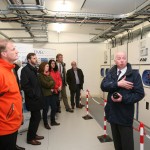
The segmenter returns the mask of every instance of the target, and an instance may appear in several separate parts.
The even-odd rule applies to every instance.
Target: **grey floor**
[[[82,117],[86,115],[86,113],[85,108],[81,109],[75,109],[74,113],[70,113],[66,112],[62,103],[62,113],[58,114],[57,117],[57,122],[60,122],[61,124],[60,126],[54,127],[53,126],[51,130],[46,130],[43,125],[43,122],[41,121],[38,132],[39,135],[42,135],[46,138],[40,142],[42,142],[42,145],[38,146],[33,146],[26,143],[26,132],[22,132],[24,133],[18,135],[18,145],[26,148],[26,150],[35,150],[33,149],[40,150],[114,150],[113,144],[112,142],[106,143],[100,143],[98,139],[97,140],[97,136],[103,135],[103,106],[99,105],[96,103],[91,99],[89,99],[89,109],[90,115],[95,119],[88,120],[84,120]],[[134,132],[135,150],[140,150],[139,139],[139,132],[135,131]],[[149,150],[150,144],[150,139],[149,139],[145,137],[145,141],[144,150]],[[109,123],[107,123],[107,134],[111,136],[111,132]],[[134,127],[138,128],[139,123],[136,121],[134,121]],[[149,129],[145,128],[148,135],[150,135]],[[98,102],[103,103],[102,102],[99,98],[95,98]],[[82,99],[83,104],[85,104],[85,99]],[[26,123],[24,126],[28,126]]]
[[[26,132],[22,132],[22,133],[18,135],[17,145],[18,143],[18,145],[26,148],[26,150],[34,150],[32,149],[41,150],[101,150],[114,150],[113,144],[112,142],[106,143],[100,143],[96,136],[99,136],[103,134],[103,132],[102,127],[99,125],[95,119],[87,120],[85,120],[81,117],[86,115],[86,113],[85,108],[79,109],[75,109],[74,113],[70,113],[66,112],[64,108],[62,106],[62,113],[58,114],[57,117],[57,122],[60,122],[61,124],[62,125],[58,126],[51,127],[51,130],[44,129],[43,122],[41,121],[38,132],[38,135],[42,135],[45,137],[44,140],[41,140],[42,144],[39,146],[33,146],[26,143]]]
[[[99,105],[96,103],[90,98],[89,101],[89,111],[91,114],[95,119],[102,128],[103,126],[103,107],[100,105]],[[139,145],[140,137],[140,133],[134,130],[134,150],[140,150],[140,143]],[[144,149],[145,150],[150,150],[150,139],[145,136],[144,139],[145,137],[144,142],[145,140]],[[107,134],[111,136],[109,137],[112,137],[110,126],[109,122],[108,124],[107,122]],[[137,130],[139,126],[139,122],[138,122],[134,120],[134,123],[133,125]],[[145,127],[146,134],[149,135],[150,135],[150,131],[149,128],[147,128]],[[101,98],[93,98],[100,103],[104,103],[103,102],[102,100],[99,99]],[[83,103],[85,104],[85,99],[83,99]]]
[[[41,121],[38,132],[38,135],[42,135],[45,137],[44,140],[41,140],[42,144],[38,146],[33,146],[26,143],[26,131],[21,133],[22,134],[18,134],[18,138],[17,143],[18,145],[26,148],[26,150],[35,150],[33,149],[40,150],[101,150],[114,150],[112,142],[106,143],[100,143],[97,137],[103,134],[103,131],[99,124],[97,123],[95,119],[87,120],[85,120],[81,117],[86,115],[86,113],[85,108],[79,109],[75,109],[74,113],[70,113],[66,112],[64,108],[62,108],[62,113],[58,114],[57,117],[57,122],[59,122],[62,124],[59,126],[55,126],[51,127],[51,130],[44,129],[43,122]]]

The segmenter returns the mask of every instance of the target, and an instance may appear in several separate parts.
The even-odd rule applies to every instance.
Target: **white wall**
[[[61,44],[57,43],[58,44],[34,44],[33,48],[34,47],[43,48],[49,48],[56,49],[56,54],[58,53],[62,53],[64,57],[64,61],[66,64],[66,69],[70,69],[71,67],[71,65],[70,65],[73,60],[78,62],[78,67],[82,69],[83,72],[85,77],[84,90],[89,89],[92,96],[95,96],[100,97],[100,66],[102,63],[102,59],[105,48],[106,50],[106,45],[104,44],[98,44],[80,43]],[[70,96],[69,91],[67,86],[67,90],[68,96]],[[83,91],[83,96],[85,95]]]
[[[51,42],[61,42],[59,43],[64,42],[89,42],[90,40],[93,36],[85,34],[79,34],[71,33],[67,33],[59,32],[61,33],[52,32],[48,32],[48,34],[49,40],[48,38],[49,42],[53,43]]]

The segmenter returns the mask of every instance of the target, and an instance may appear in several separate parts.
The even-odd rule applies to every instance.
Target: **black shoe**
[[[61,109],[59,109],[58,108],[57,113],[61,113]]]
[[[50,124],[44,124],[44,127],[49,130],[51,129],[49,125]]]
[[[81,107],[84,107],[86,105],[80,104]]]
[[[61,124],[59,123],[58,123],[55,121],[53,122],[51,122],[51,126],[57,126]]]
[[[17,145],[16,146],[16,150],[24,150],[26,149]]]
[[[67,112],[73,113],[74,111],[70,108],[66,109]]]

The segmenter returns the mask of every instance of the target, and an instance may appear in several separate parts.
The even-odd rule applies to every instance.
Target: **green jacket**
[[[43,94],[44,96],[48,96],[52,95],[51,89],[54,88],[55,83],[52,77],[50,76],[44,75],[43,73],[39,73],[38,78],[40,82],[42,89]]]

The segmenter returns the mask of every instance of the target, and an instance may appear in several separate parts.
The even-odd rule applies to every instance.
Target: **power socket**
[[[146,102],[146,109],[149,110],[149,102]]]

